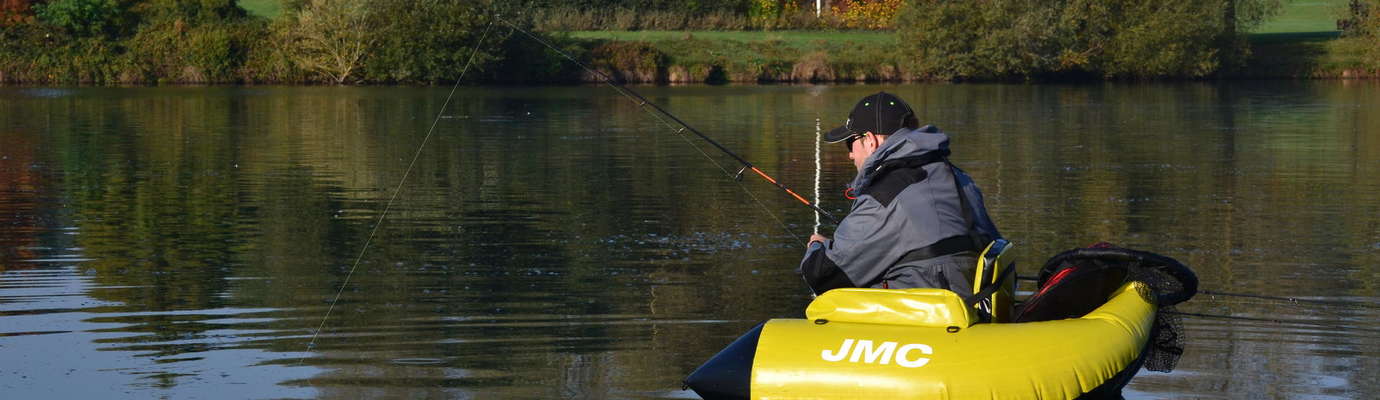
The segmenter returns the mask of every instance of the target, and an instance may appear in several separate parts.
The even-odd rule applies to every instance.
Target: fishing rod
[[[681,127],[675,132],[680,134],[688,131],[713,146],[739,163],[742,167],[732,176],[735,181],[741,181],[746,171],[751,171],[798,201],[837,225],[840,221],[830,213],[795,192],[745,159],[688,124],[673,114],[647,99],[639,93],[628,88],[615,80],[604,72],[593,69],[542,39],[508,21],[498,14],[494,14],[494,18],[508,26],[515,31],[520,32],[577,65],[586,71],[600,78],[600,80],[635,102],[639,107],[652,110],[668,118]]]
[[[820,200],[820,189],[822,165],[821,162],[821,141],[822,143],[820,119],[816,117],[815,122],[815,131],[816,135],[815,142],[815,154],[814,199],[817,204]],[[815,216],[815,223],[813,229],[813,234],[819,234],[820,225],[821,225],[820,215],[817,213]]]

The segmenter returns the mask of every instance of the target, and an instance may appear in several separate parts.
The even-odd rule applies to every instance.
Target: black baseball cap
[[[869,131],[876,134],[889,135],[903,127],[918,128],[918,121],[909,105],[894,95],[884,92],[879,92],[865,97],[857,103],[850,113],[847,121],[844,125],[829,131],[822,139],[828,143],[837,143],[855,135],[860,135]]]

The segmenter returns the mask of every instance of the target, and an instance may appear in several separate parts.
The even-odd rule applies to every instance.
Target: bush
[[[1111,77],[1151,78],[1156,77],[1205,77],[1244,58],[1245,44],[1223,24],[1223,10],[1219,7],[1213,7],[1211,2],[1189,1],[1165,1],[1161,3],[1126,4],[1120,25],[1114,34],[1103,39],[1106,44],[1102,46],[1103,54],[1087,69]]]
[[[1359,0],[1349,8],[1349,19],[1352,24],[1346,32],[1348,44],[1352,47],[1360,50],[1360,61],[1363,66],[1374,71],[1380,70],[1380,11],[1380,0]]]
[[[910,62],[916,71],[929,78],[945,80],[974,78],[985,79],[1027,76],[1051,69],[1053,39],[1057,15],[1037,1],[954,2],[939,0],[917,0],[900,14],[898,36],[913,58]]]
[[[709,30],[744,30],[748,28],[748,23],[746,17],[736,13],[725,11],[715,11],[689,19],[686,28],[690,29]]]
[[[554,8],[537,9],[533,12],[527,22],[531,24],[535,30],[548,32],[590,30],[600,29],[603,14],[591,9],[582,10],[572,7],[558,7]]]
[[[1274,0],[1230,0],[1223,2],[1203,2],[1195,0],[1140,1],[1136,0],[997,0],[979,1],[911,0],[899,17],[898,39],[905,43],[911,57],[905,64],[928,79],[1025,79],[1062,75],[1091,75],[1113,78],[1204,77],[1241,64],[1248,49],[1237,30],[1257,24],[1279,3]]]
[[[130,24],[126,9],[117,0],[53,0],[34,7],[36,16],[45,23],[61,28],[77,36],[85,36],[118,35],[126,30]]]
[[[776,29],[786,27],[786,17],[799,11],[800,7],[796,2],[784,0],[751,0],[747,10],[747,17],[752,27],[760,29]]]
[[[500,36],[510,30],[498,25],[490,27],[488,37],[483,45],[476,43],[490,22],[487,14],[472,2],[459,2],[443,0],[371,0],[368,25],[372,30],[368,35],[374,38],[367,49],[367,57],[364,61],[363,79],[373,82],[421,82],[425,83],[454,82],[469,61],[472,50],[480,46],[472,69],[480,69],[499,58],[498,45]]]
[[[5,27],[13,25],[31,23],[35,20],[31,7],[33,0],[0,0],[0,27]]]
[[[251,48],[260,43],[260,37],[266,34],[267,25],[263,20],[251,18],[231,0],[206,0],[196,1],[154,0],[142,4],[135,9],[143,22],[135,34],[124,42],[132,61],[130,68],[121,72],[121,81],[141,81],[161,79],[187,83],[232,82],[242,80],[241,69],[245,64]]]
[[[281,30],[276,32],[289,49],[288,56],[297,67],[315,74],[321,79],[339,84],[355,80],[358,70],[363,67],[368,51],[380,37],[372,24],[377,20],[370,15],[371,8],[368,0],[309,0],[294,12],[285,15],[290,22],[280,26]]]
[[[649,42],[606,42],[591,50],[589,55],[591,59],[586,64],[618,81],[640,83],[655,82],[663,76],[668,64],[668,57]]]
[[[904,0],[876,0],[872,1],[854,0],[844,0],[842,7],[836,4],[832,6],[832,14],[837,15],[843,27],[853,29],[890,29],[894,27],[899,11],[904,7]]]
[[[608,9],[580,9],[572,7],[554,7],[534,10],[523,21],[539,31],[548,32],[580,31],[589,30],[660,30],[664,31],[689,29],[702,30],[743,30],[749,27],[746,16],[729,11],[713,11],[702,14],[688,14],[672,11],[647,11],[622,8]]]
[[[504,56],[494,63],[493,67],[482,72],[488,81],[526,84],[537,83],[563,83],[579,81],[583,71],[577,65],[522,34],[515,34],[502,38],[500,53]],[[577,60],[588,60],[588,49],[597,46],[597,42],[576,40],[563,36],[549,36],[538,33],[533,33]]]

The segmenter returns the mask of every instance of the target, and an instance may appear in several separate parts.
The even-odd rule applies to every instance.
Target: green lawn
[[[1249,37],[1252,45],[1252,52],[1246,76],[1261,77],[1293,77],[1337,74],[1344,70],[1361,68],[1366,64],[1357,45],[1364,45],[1355,39],[1342,38],[1336,28],[1336,21],[1349,4],[1349,0],[1284,0],[1285,4],[1279,15],[1255,29]]]
[[[805,44],[815,41],[838,42],[865,42],[882,43],[893,39],[893,32],[863,31],[577,31],[568,33],[573,37],[585,39],[605,39],[650,41],[675,40],[690,38],[710,40],[730,40],[742,42],[771,41],[781,41],[793,44]]]
[[[1285,4],[1279,15],[1263,24],[1254,31],[1254,33],[1327,32],[1336,31],[1336,21],[1338,17],[1347,7],[1349,0],[1284,0]]]
[[[281,13],[281,0],[238,0],[239,6],[245,9],[251,14],[270,18],[275,17]]]

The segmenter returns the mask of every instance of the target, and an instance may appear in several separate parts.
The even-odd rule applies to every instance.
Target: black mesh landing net
[[[1087,248],[1070,250],[1052,257],[1039,272],[1039,290],[1016,309],[1015,322],[1029,322],[1081,317],[1104,303],[1109,296],[1126,282],[1139,281],[1147,285],[1152,293],[1142,293],[1148,298],[1155,299],[1158,310],[1144,358],[1144,367],[1152,371],[1167,372],[1172,370],[1183,353],[1183,324],[1172,306],[1188,300],[1196,293],[1198,281],[1195,274],[1186,266],[1171,258],[1152,253],[1116,247],[1109,244],[1101,243]]]

